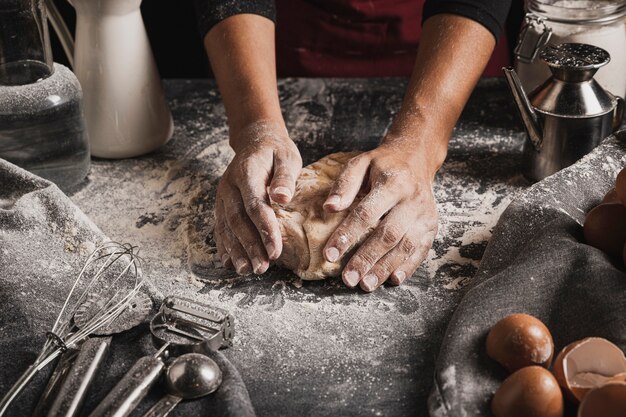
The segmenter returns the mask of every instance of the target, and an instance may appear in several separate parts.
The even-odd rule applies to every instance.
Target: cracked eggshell
[[[558,354],[554,362],[553,373],[568,399],[575,403],[580,402],[589,391],[613,380],[618,381],[626,379],[626,359],[621,349],[606,339],[595,337],[590,337],[569,344]]]
[[[508,370],[512,372],[527,366],[538,365],[546,368],[550,367],[554,351],[553,339],[548,329],[541,321],[534,317],[526,314],[512,314],[500,320],[491,328],[486,341],[486,348],[488,356],[497,361]]]
[[[588,244],[602,251],[615,258],[621,258],[623,254],[623,249],[626,242],[626,207],[619,203],[602,204],[592,209],[586,216],[583,229],[585,240]]]
[[[557,381],[549,371],[539,366],[528,366],[515,372],[508,377],[497,390],[491,402],[491,408],[495,417],[562,417],[564,412],[563,396]]]
[[[577,417],[622,417],[626,416],[626,382],[610,382],[600,387],[591,390],[584,398],[579,407]]]

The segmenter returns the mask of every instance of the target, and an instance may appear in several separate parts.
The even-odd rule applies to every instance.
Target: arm
[[[205,37],[205,45],[224,103],[228,120],[230,143],[236,154],[219,183],[216,198],[216,215],[215,236],[219,255],[226,266],[234,266],[239,274],[262,273],[268,268],[270,260],[278,258],[282,250],[282,241],[277,221],[266,190],[268,186],[273,200],[280,202],[289,202],[294,192],[296,179],[301,168],[301,158],[295,145],[288,136],[280,110],[275,72],[274,23],[270,20],[254,14],[239,14],[227,18],[214,26]]]
[[[445,159],[449,138],[463,108],[486,65],[495,45],[495,37],[484,26],[465,17],[447,14],[438,14],[425,21],[416,63],[401,107],[389,131],[378,148],[360,155],[350,162],[330,193],[325,205],[327,211],[341,211],[349,207],[367,177],[370,191],[332,235],[325,247],[325,256],[330,262],[340,258],[358,242],[364,233],[382,218],[380,224],[349,260],[342,274],[344,282],[350,287],[358,285],[366,291],[372,291],[388,279],[397,286],[411,276],[427,255],[437,232],[437,211],[432,189],[434,176]]]
[[[228,119],[231,145],[237,146],[238,135],[246,126],[259,120],[266,120],[279,124],[283,122],[278,99],[275,65],[274,23],[266,18],[250,14],[238,14],[224,20],[215,26],[205,37],[205,47],[222,96]]]

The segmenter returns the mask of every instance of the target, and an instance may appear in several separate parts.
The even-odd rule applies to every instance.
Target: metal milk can
[[[512,68],[504,68],[504,72],[528,135],[524,150],[522,171],[524,175],[531,180],[538,181],[572,164],[595,148],[604,139],[617,129],[622,121],[624,104],[623,100],[606,91],[593,77],[596,71],[610,61],[610,55],[603,49],[592,45],[573,43],[565,43],[557,46],[546,46],[541,53],[540,58],[550,69],[552,76],[530,93],[526,94],[516,73]]]

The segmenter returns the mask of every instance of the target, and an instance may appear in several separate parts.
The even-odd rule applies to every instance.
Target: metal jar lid
[[[601,67],[609,63],[610,59],[610,54],[605,50],[593,45],[578,43],[565,43],[555,46],[547,45],[542,51],[540,55],[541,60],[549,66],[555,78],[563,81],[574,82],[579,82],[592,79],[596,71]]]

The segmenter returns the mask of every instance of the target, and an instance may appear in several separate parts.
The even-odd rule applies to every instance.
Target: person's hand
[[[290,201],[295,191],[295,183],[302,166],[302,161],[298,150],[282,124],[262,121],[253,124],[244,129],[235,137],[231,138],[231,143],[236,154],[226,170],[218,185],[216,197],[216,221],[214,235],[217,245],[218,255],[225,267],[232,267],[241,275],[265,273],[269,266],[269,262],[278,258],[282,251],[282,240],[277,219],[270,203],[270,195],[272,200],[281,203],[286,203]]]
[[[363,186],[368,192],[352,210],[326,243],[324,253],[327,260],[333,262],[341,258],[362,240],[365,233],[379,223],[368,239],[364,241],[349,260],[342,272],[343,281],[350,288],[359,285],[364,291],[371,292],[388,280],[394,285],[399,285],[416,270],[426,257],[437,233],[438,215],[432,189],[433,176],[436,169],[429,166],[428,155],[416,151],[416,145],[409,139],[400,138],[386,141],[374,150],[361,154],[350,160],[335,183],[324,205],[325,211],[336,212],[348,209]]]

